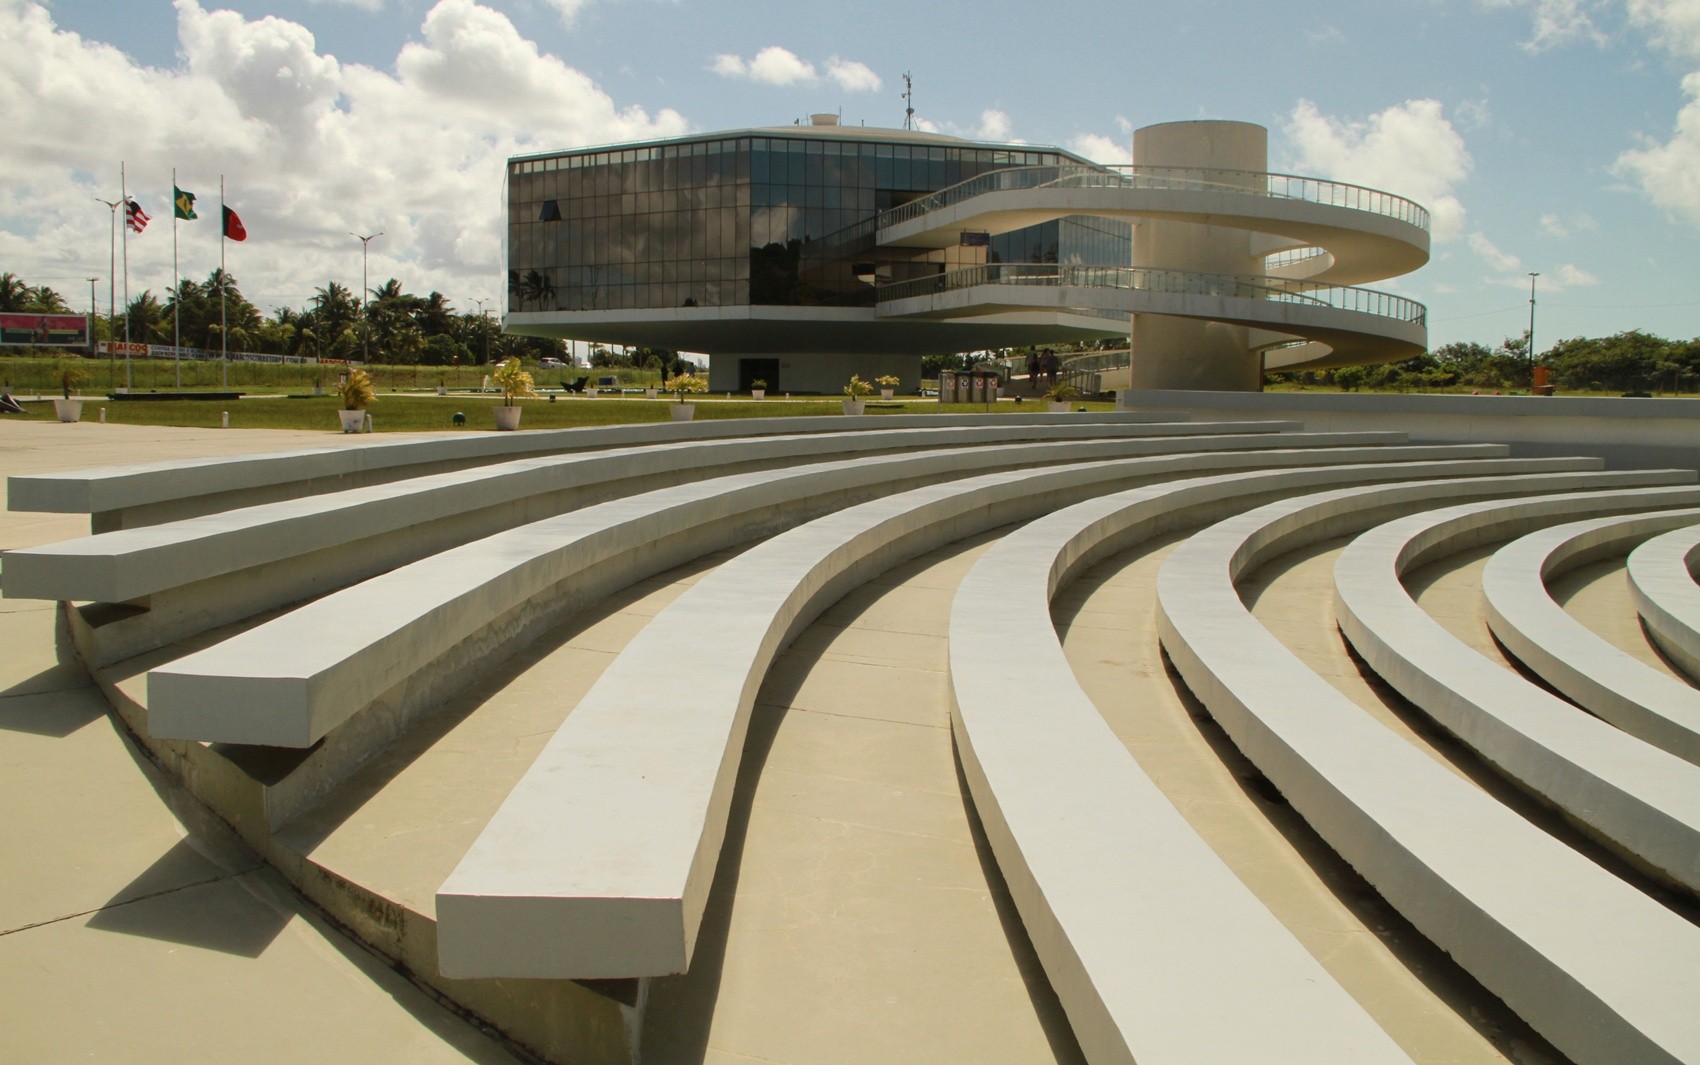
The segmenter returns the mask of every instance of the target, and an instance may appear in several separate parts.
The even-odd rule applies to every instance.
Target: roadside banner
[[[88,322],[83,315],[27,313],[0,313],[0,344],[87,348],[89,343]]]

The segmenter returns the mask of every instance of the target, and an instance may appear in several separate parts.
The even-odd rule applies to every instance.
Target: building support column
[[[1132,315],[1132,387],[1139,389],[1174,389],[1228,391],[1261,391],[1261,357],[1250,349],[1246,327],[1159,315]],[[1242,171],[1244,176],[1234,178],[1250,187],[1260,185],[1267,168],[1267,129],[1255,124],[1225,121],[1184,121],[1147,126],[1134,132],[1132,158],[1136,166],[1195,168]],[[1250,231],[1161,219],[1144,219],[1134,226],[1132,266],[1238,275],[1262,273],[1261,258],[1252,253],[1253,235]]]

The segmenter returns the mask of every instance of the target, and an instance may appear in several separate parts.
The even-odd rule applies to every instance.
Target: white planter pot
[[[842,402],[843,409],[843,413],[847,415],[863,415],[865,408],[865,401],[859,400],[846,400]]]
[[[448,391],[446,386],[442,385],[438,385],[436,390],[439,397],[446,396]]]
[[[655,388],[645,388],[645,397],[652,400],[658,398],[658,390]]]
[[[55,398],[53,402],[59,422],[72,423],[79,422],[84,401],[79,398]]]
[[[1068,413],[1071,409],[1071,405],[1070,401],[1048,401],[1048,408],[1051,413]]]
[[[350,410],[344,409],[338,411],[342,432],[347,433],[361,433],[366,415],[365,410]]]
[[[766,389],[753,389],[751,393],[752,399],[758,401],[765,399]]]
[[[593,399],[597,397],[598,393],[598,387],[587,387],[585,390],[585,395],[589,398]]]
[[[880,395],[882,400],[891,400],[894,395],[894,388],[880,388]]]
[[[671,421],[693,421],[695,408],[694,404],[682,403],[676,403],[669,406]]]
[[[518,429],[523,408],[516,406],[496,406],[492,408],[496,429],[503,431],[513,431]]]

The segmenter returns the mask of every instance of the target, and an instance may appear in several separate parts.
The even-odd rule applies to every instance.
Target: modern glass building
[[[1125,221],[1081,216],[1047,220],[993,235],[966,231],[949,247],[874,247],[874,215],[983,173],[1012,167],[1093,165],[1059,149],[973,142],[936,134],[838,125],[836,116],[816,116],[811,125],[745,130],[513,158],[507,172],[508,331],[531,335],[689,350],[711,354],[711,388],[743,390],[758,377],[775,391],[836,392],[851,373],[897,375],[911,388],[919,379],[919,355],[1127,334],[1127,317],[1060,311],[1016,311],[942,320],[880,320],[875,316],[872,284],[916,279],[963,267],[1002,262],[1127,266],[1133,227]]]

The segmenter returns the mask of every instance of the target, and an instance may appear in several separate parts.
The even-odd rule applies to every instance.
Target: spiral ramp
[[[934,250],[959,244],[966,233],[994,235],[1062,218],[1084,216],[1133,223],[1130,269],[1100,271],[1074,264],[984,264],[878,287],[880,318],[960,318],[1020,308],[1131,315],[1135,387],[1259,390],[1263,371],[1312,369],[1403,360],[1427,350],[1426,310],[1420,303],[1357,285],[1399,277],[1423,266],[1429,258],[1429,213],[1412,201],[1380,190],[1267,171],[1267,132],[1257,125],[1233,122],[1179,122],[1147,127],[1134,133],[1134,165],[1019,167],[984,174],[885,212],[873,222],[878,246]]]
[[[240,1043],[245,1060],[484,1061],[1699,1062],[1700,776],[1694,682],[1644,630],[1638,609],[1687,616],[1700,498],[1693,471],[1603,471],[1593,458],[1514,459],[1498,444],[1413,445],[1394,432],[1313,432],[1291,422],[1209,423],[1127,414],[785,419],[426,438],[241,456],[213,431],[197,439],[212,457],[75,472],[97,449],[15,447],[0,582],[13,641],[0,735],[33,818],[107,837],[159,807],[201,855],[217,834],[225,872],[160,886],[192,850],[177,846],[103,906],[54,896],[55,844],[39,843],[0,946],[20,984],[1,1043],[19,1060],[171,1053],[187,1029],[214,1048],[215,1017],[279,1036]],[[114,1018],[175,1010],[173,1024],[66,1025],[60,1001],[69,986],[128,992]],[[124,786],[118,809],[81,798],[94,773]],[[102,533],[77,537],[54,513],[91,512]],[[51,662],[55,599],[69,657]],[[83,704],[105,697],[116,729]],[[217,906],[188,903],[224,884]]]

